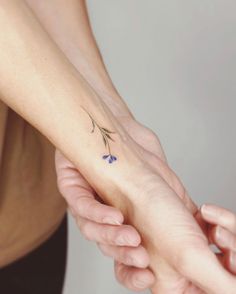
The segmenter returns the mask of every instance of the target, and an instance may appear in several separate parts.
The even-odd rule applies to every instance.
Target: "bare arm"
[[[157,140],[153,135],[153,145],[151,136],[147,136],[148,130],[140,125],[134,118],[127,106],[118,93],[113,84],[107,72],[90,26],[86,5],[84,0],[54,0],[48,1],[26,0],[44,27],[71,62],[98,94],[115,116],[119,120],[132,136],[136,137],[140,143],[147,142],[146,138],[148,137],[148,147],[153,146],[153,150],[158,151],[160,145],[156,144]],[[105,255],[109,255],[117,261],[127,265],[122,267],[122,271],[116,271],[118,280],[122,282],[125,286],[133,290],[137,290],[148,288],[153,281],[152,273],[146,269],[142,269],[148,266],[148,259],[147,254],[144,249],[140,244],[140,237],[137,231],[132,227],[124,224],[117,226],[111,225],[108,221],[117,222],[122,220],[121,212],[110,206],[99,203],[87,189],[81,189],[83,182],[86,187],[87,185],[77,170],[71,169],[71,164],[62,156],[56,156],[56,165],[58,172],[58,179],[65,178],[67,182],[72,184],[67,185],[67,189],[62,189],[61,192],[65,198],[71,210],[74,211],[73,207],[74,203],[80,203],[77,214],[73,213],[81,230],[85,237],[96,242]],[[75,185],[75,172],[77,175],[77,181],[81,185]],[[84,199],[81,202],[77,199],[81,196]],[[121,247],[121,238],[123,242]],[[136,284],[135,281],[141,281]]]
[[[105,151],[102,143],[99,148],[95,141],[101,139],[101,134],[91,136],[90,131],[91,121],[88,115],[79,105],[83,105],[101,125],[105,126],[116,133],[116,144],[112,144],[114,149],[118,148],[123,136],[118,133],[123,130],[117,130],[116,121],[99,97],[73,66],[41,26],[28,7],[21,1],[1,1],[0,12],[0,26],[5,29],[1,31],[0,40],[1,45],[0,52],[0,91],[2,100],[30,122],[44,134],[57,146],[62,150],[80,166],[87,164],[91,161],[91,166],[97,166],[97,162],[101,166],[105,167],[105,162],[100,159],[100,155]],[[87,155],[83,154],[86,149]]]
[[[29,4],[46,30],[62,50],[81,75],[83,76],[96,92],[133,139],[146,150],[151,152],[166,161],[165,154],[158,138],[151,130],[136,120],[124,101],[115,88],[107,72],[100,53],[93,35],[89,21],[85,3],[85,0],[54,0],[48,1],[26,0]]]
[[[123,116],[133,117],[129,109],[117,91],[105,67],[102,57],[100,53],[91,28],[86,7],[86,0],[55,0],[47,1],[27,0],[28,3],[34,11],[42,24],[72,63],[108,106],[116,117]]]
[[[76,166],[106,202],[120,208],[126,217],[126,221],[134,224],[140,231],[152,258],[152,268],[159,278],[166,270],[176,276],[178,270],[196,284],[212,293],[223,293],[227,285],[231,289],[226,293],[233,293],[235,285],[234,279],[220,268],[202,233],[191,215],[177,196],[173,188],[166,184],[164,177],[166,167],[157,160],[158,164],[154,164],[154,158],[149,154],[145,154],[131,139],[99,97],[78,73],[65,56],[42,28],[23,1],[14,1],[0,0],[0,26],[5,29],[0,36],[0,93],[3,101],[25,118],[51,140]],[[115,143],[111,140],[111,149],[104,145],[101,136],[100,125],[113,132]],[[118,159],[110,164],[102,157],[108,150]],[[97,132],[91,133],[91,118],[95,119]],[[160,283],[155,286],[154,293],[159,293],[158,288],[164,286]],[[211,277],[215,275],[220,278],[213,284]],[[194,267],[192,267],[191,256],[194,256]],[[207,269],[201,268],[204,263],[208,265]]]

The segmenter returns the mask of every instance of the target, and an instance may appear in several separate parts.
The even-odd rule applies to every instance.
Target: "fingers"
[[[206,221],[212,224],[218,225],[230,231],[231,233],[236,234],[236,215],[230,211],[224,208],[215,205],[209,204],[203,204],[200,209],[202,216]]]
[[[194,202],[188,194],[188,193],[181,182],[177,175],[171,170],[166,162],[164,162],[157,157],[152,154],[148,154],[151,166],[155,169],[174,191],[180,198],[191,213],[192,215],[196,213],[198,209],[197,205]]]
[[[222,227],[218,226],[215,226],[210,229],[209,230],[209,234],[210,238],[220,249],[225,250],[231,250],[236,252],[236,235],[232,234],[231,232],[227,230]]]
[[[74,208],[75,211],[79,216],[95,222],[100,223],[115,225],[121,225],[122,222],[123,224],[123,216],[121,212],[117,209],[113,207],[111,207],[101,203],[87,195],[82,196],[80,195],[77,199],[73,208]]]
[[[99,247],[105,256],[111,257],[115,260],[128,266],[131,266],[139,268],[147,268],[150,262],[149,257],[144,247],[140,246],[139,246],[135,248],[123,246],[123,247],[98,244]]]
[[[144,269],[149,265],[149,258],[145,249],[139,245],[141,241],[140,235],[133,227],[125,225],[121,225],[124,220],[122,213],[117,209],[106,205],[99,202],[99,200],[95,199],[96,195],[82,175],[79,172],[60,152],[56,152],[55,156],[58,185],[60,191],[66,200],[73,215],[76,218],[79,228],[86,239],[99,243],[100,248],[106,256],[110,256],[118,261],[131,266],[116,266],[116,271],[119,281],[125,286],[127,285],[130,289],[139,291],[149,288],[154,281],[154,276],[148,269]]]
[[[154,284],[155,278],[152,272],[148,269],[140,269],[132,267],[127,266],[123,264],[116,262],[115,263],[115,274],[118,281],[124,286],[129,289],[133,291],[141,291],[145,290],[149,288]]]
[[[236,258],[235,253],[231,251],[228,251],[224,253],[217,253],[216,255],[218,259],[224,268],[225,268],[229,271],[234,275],[236,275],[236,268],[235,263],[236,265],[235,258]]]
[[[87,189],[80,185],[72,185],[63,188],[63,196],[66,200],[74,216],[79,216],[95,222],[115,225],[119,225],[123,223],[124,219],[122,213],[118,209],[101,203],[94,198],[94,192]]]
[[[235,275],[236,275],[236,252],[231,251],[227,253],[226,256],[227,267],[231,272],[232,273]]]
[[[140,235],[138,233],[133,227],[128,225],[116,226],[96,223],[82,218],[77,218],[77,223],[84,237],[88,240],[103,244],[117,246],[130,246],[135,247],[139,245],[141,241]]]
[[[214,226],[209,229],[209,236],[211,241],[221,249],[224,254],[221,254],[221,255],[220,259],[223,265],[234,274],[236,274],[236,235],[233,234],[229,231],[219,226]]]
[[[224,267],[230,271],[231,273],[236,274],[236,215],[230,211],[224,208],[209,204],[204,204],[201,208],[201,214],[204,219],[212,225],[209,229],[208,235],[210,240],[221,249],[223,253],[220,259]]]
[[[111,224],[116,225],[120,225],[124,219],[122,213],[117,209],[106,205],[99,202],[95,197],[95,193],[83,176],[79,173],[77,169],[72,166],[70,162],[65,159],[58,151],[56,158],[59,158],[61,161],[57,160],[57,174],[58,186],[60,191],[67,202],[74,217],[77,215],[95,222]]]
[[[203,246],[205,247],[199,248],[191,249],[185,256],[183,264],[180,272],[188,279],[198,286],[207,293],[233,293],[236,285],[235,277],[232,275],[223,267],[221,265],[214,253],[209,250],[208,246]]]

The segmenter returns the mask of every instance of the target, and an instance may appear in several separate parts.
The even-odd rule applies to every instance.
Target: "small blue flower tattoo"
[[[92,122],[92,129],[91,133],[92,133],[96,130],[95,129],[96,126],[101,133],[105,147],[107,147],[108,151],[108,154],[103,155],[102,158],[102,159],[107,160],[107,162],[111,164],[113,162],[117,160],[117,157],[111,154],[111,152],[109,140],[113,141],[115,142],[113,138],[112,139],[111,134],[115,134],[115,132],[113,132],[104,127],[100,127],[97,123],[93,118],[89,112],[82,106],[80,107],[84,109],[84,110],[89,116]]]
[[[112,162],[117,160],[117,157],[114,156],[110,154],[106,155],[105,155],[102,157],[105,161],[107,159],[109,163],[113,163]]]

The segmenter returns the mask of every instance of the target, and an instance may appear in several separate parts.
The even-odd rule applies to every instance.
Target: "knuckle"
[[[81,196],[80,195],[81,207],[82,208],[88,212],[92,211],[94,207],[94,201],[93,203],[92,199],[89,198],[85,195]]]
[[[88,202],[88,198],[84,195],[80,195],[77,200],[76,202],[77,210],[80,211],[87,210],[89,208],[90,202]]]
[[[106,257],[110,257],[110,255],[106,250],[102,249],[101,250],[102,254]]]
[[[80,200],[81,202],[77,204],[78,210],[80,213],[80,214],[89,219],[97,219],[97,217],[98,207],[96,201],[94,199],[90,198],[89,199],[87,195],[85,195],[80,198]]]
[[[105,227],[101,230],[100,235],[100,236],[103,242],[106,243],[111,243],[112,237],[111,238],[111,233],[108,229],[108,228]]]
[[[119,261],[125,263],[129,260],[129,256],[128,251],[126,247],[119,247],[118,253],[118,257]]]
[[[115,268],[115,275],[118,282],[123,285],[127,287],[127,282],[128,274],[127,272],[122,265],[117,265]]]
[[[105,257],[109,257],[109,254],[107,249],[104,245],[100,244],[98,244],[98,246],[100,250]]]
[[[94,204],[93,200],[87,197],[89,196],[86,195],[80,195],[78,199],[76,201],[76,212],[77,212],[79,216],[89,219],[91,219],[91,215],[92,217],[94,214],[93,210]]]
[[[147,138],[154,141],[159,142],[158,138],[156,134],[151,128],[147,127],[145,129],[145,134],[146,138]]]
[[[64,192],[65,192],[65,188],[67,187],[67,180],[63,177],[58,175],[57,178],[57,184],[59,191],[65,199],[66,197],[66,196]]]
[[[130,253],[126,250],[124,248],[123,253],[121,257],[127,265],[129,265],[133,264],[134,260]]]
[[[80,229],[81,233],[84,237],[86,240],[90,241],[92,239],[90,233],[90,226],[88,222],[84,222],[84,223],[80,225]]]
[[[77,226],[81,232],[82,222],[80,217],[77,217],[75,218]]]

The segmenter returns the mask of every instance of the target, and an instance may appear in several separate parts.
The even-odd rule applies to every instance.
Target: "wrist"
[[[107,153],[105,150],[105,146],[101,145],[107,155],[108,149],[111,155],[116,157],[118,159],[109,164],[109,158],[104,159],[102,153],[99,157],[93,158],[85,158],[85,153],[83,158],[85,170],[83,172],[89,182],[94,188],[97,193],[102,196],[103,199],[106,203],[111,204],[119,208],[125,207],[128,202],[135,200],[135,197],[130,188],[132,186],[136,187],[140,181],[140,177],[144,170],[145,166],[140,149],[117,119],[110,112],[109,117],[111,127],[109,130],[114,131],[110,135],[114,141],[109,141],[110,144],[109,149],[106,144]],[[100,132],[97,127],[95,133],[100,137]],[[97,150],[98,145],[94,146]],[[111,111],[107,109],[108,113]]]
[[[130,110],[126,103],[115,89],[112,89],[105,92],[106,91],[98,91],[98,88],[97,90],[98,94],[103,101],[107,106],[118,121],[122,120],[123,118],[133,120],[135,119],[134,116]]]

